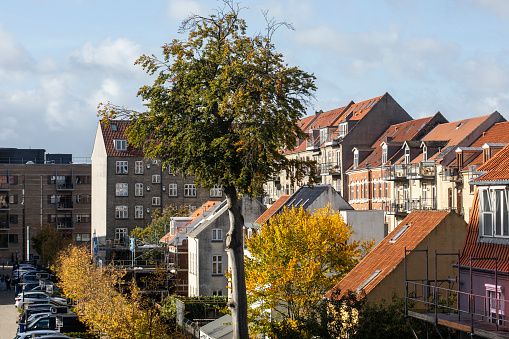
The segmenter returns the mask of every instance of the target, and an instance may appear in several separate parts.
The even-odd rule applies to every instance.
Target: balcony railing
[[[402,164],[396,164],[398,165],[394,165],[383,167],[382,175],[383,179],[384,180],[389,181],[402,180],[406,180],[406,166],[408,165]]]
[[[458,168],[444,168],[442,172],[440,174],[441,180],[444,182],[455,182],[460,181]]]
[[[385,210],[386,214],[393,215],[405,215],[407,214],[404,201],[400,200],[395,200],[397,201],[392,201],[388,202],[385,206]]]
[[[417,164],[410,164],[406,165],[406,169],[407,177],[412,179],[421,178],[434,178],[436,173],[435,167],[434,163],[425,162],[421,162]]]
[[[319,164],[319,172],[321,175],[336,174],[341,174],[340,170],[340,166],[335,163],[331,162],[327,162],[329,163],[325,163]]]
[[[432,198],[419,198],[415,199],[408,199],[405,203],[405,210],[409,212],[413,210],[436,210],[437,208],[436,200]]]
[[[312,137],[306,141],[306,149],[308,150],[312,150],[319,149],[320,145],[320,138],[319,136],[317,137]]]
[[[59,190],[72,190],[73,188],[73,183],[71,182],[57,182],[56,185],[56,189]]]
[[[57,203],[57,209],[72,209],[73,207],[73,201],[62,201]]]

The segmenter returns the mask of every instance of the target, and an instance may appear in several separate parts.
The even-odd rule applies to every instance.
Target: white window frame
[[[358,150],[356,150],[354,151],[353,160],[353,166],[354,168],[358,167],[359,163],[359,154]]]
[[[176,197],[178,194],[178,184],[174,183],[170,183],[168,186],[168,196],[172,197]]]
[[[214,187],[210,189],[210,197],[222,197],[222,186],[220,185],[214,185]]]
[[[125,139],[114,139],[114,149],[117,151],[127,151],[127,140]]]
[[[212,241],[221,241],[223,240],[222,233],[223,230],[221,229],[212,229]]]
[[[222,259],[222,255],[212,255],[212,274],[215,275],[223,275],[222,267],[223,263]]]
[[[152,183],[156,183],[156,184],[161,182],[161,176],[159,174],[156,174],[152,175]]]
[[[79,223],[89,223],[91,219],[91,215],[89,214],[76,214],[76,222]],[[83,221],[86,217],[89,220],[87,221]]]
[[[122,242],[125,242],[128,237],[128,229],[126,228],[115,228],[115,240]]]
[[[139,205],[135,206],[135,219],[143,219],[143,207],[142,205]]]
[[[161,202],[160,197],[156,196],[154,197],[152,197],[152,206],[160,206],[161,204]]]
[[[491,186],[493,187],[479,188],[479,228],[480,236],[484,237],[509,238],[509,208],[508,204],[509,200],[509,190],[504,186]]]
[[[118,219],[128,219],[128,206],[124,205],[117,205],[119,206],[115,206],[115,218]]]
[[[504,290],[503,286],[496,286],[492,284],[485,284],[486,294],[486,309],[489,322],[495,323],[497,320],[497,313],[498,317],[499,324],[502,324],[502,320],[505,314]],[[494,298],[498,299],[498,305],[496,300],[490,298]]]
[[[119,197],[123,197],[128,196],[128,183],[116,183],[116,196]]]
[[[196,197],[196,185],[194,184],[185,184],[184,187],[184,197]]]
[[[144,174],[144,162],[142,161],[135,161],[135,174]]]
[[[128,161],[116,161],[116,174],[128,174]]]
[[[144,196],[144,184],[142,183],[135,183],[135,196],[141,197]]]

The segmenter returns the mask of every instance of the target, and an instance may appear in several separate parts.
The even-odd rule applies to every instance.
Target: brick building
[[[21,260],[27,260],[37,254],[26,239],[33,237],[44,225],[51,225],[78,243],[90,242],[91,238],[90,224],[91,220],[91,165],[86,163],[81,164],[73,163],[72,154],[46,154],[44,149],[0,149],[0,260],[10,261],[12,256]]]
[[[157,208],[163,209],[168,206],[188,206],[193,211],[211,198],[221,199],[223,191],[219,188],[208,190],[201,189],[196,186],[192,177],[184,178],[159,165],[160,161],[156,159],[146,159],[142,151],[129,144],[125,132],[130,122],[118,120],[105,125],[99,122],[93,149],[92,159],[92,233],[103,247],[104,251],[100,251],[99,255],[103,258],[107,257],[108,248],[112,246],[127,246],[130,233],[136,227],[146,227],[151,221],[151,213]]]

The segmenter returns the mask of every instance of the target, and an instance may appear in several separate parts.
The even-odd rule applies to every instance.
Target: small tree
[[[70,234],[63,233],[54,227],[50,225],[44,225],[32,238],[31,236],[32,245],[35,250],[39,255],[41,259],[46,265],[51,266],[55,261],[58,257],[59,252],[68,247],[72,242]]]
[[[265,326],[269,325],[260,313],[267,309],[275,310],[283,321],[299,321],[314,316],[321,303],[324,294],[342,279],[362,258],[370,249],[375,241],[360,242],[348,240],[353,232],[338,212],[327,207],[312,212],[301,209],[286,209],[272,218],[269,223],[263,224],[259,233],[246,243],[251,256],[246,257],[246,284],[250,300],[259,306],[253,311],[253,318],[263,319],[258,324]]]
[[[166,235],[169,230],[170,225],[172,217],[181,217],[189,215],[189,207],[185,206],[178,207],[171,205],[166,207],[164,213],[159,209],[155,210],[152,215],[152,221],[147,227],[143,228],[138,228],[134,229],[131,235],[137,239],[145,243],[150,244],[159,244],[161,238]]]
[[[189,34],[185,40],[175,40],[163,46],[164,59],[144,55],[137,61],[150,74],[158,74],[152,86],[143,86],[138,93],[147,104],[147,112],[132,112],[117,106],[107,105],[100,110],[105,122],[120,116],[132,120],[127,132],[129,141],[136,146],[142,146],[147,157],[161,159],[163,165],[184,176],[195,176],[196,182],[206,188],[221,184],[227,200],[230,219],[230,229],[227,235],[227,244],[231,274],[232,291],[230,305],[233,321],[233,337],[248,338],[247,310],[243,254],[243,217],[239,208],[238,195],[258,196],[263,193],[263,183],[286,169],[294,180],[310,173],[311,183],[315,177],[314,163],[286,158],[281,150],[292,149],[307,136],[296,124],[305,113],[307,103],[315,89],[314,76],[284,63],[283,56],[275,50],[272,37],[277,28],[285,24],[268,20],[265,32],[248,37],[246,23],[239,15],[241,9],[229,0],[223,0],[226,7],[207,17],[192,15],[182,23],[180,32]]]

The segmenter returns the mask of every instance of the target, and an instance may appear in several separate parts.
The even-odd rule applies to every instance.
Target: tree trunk
[[[247,315],[247,298],[245,281],[244,260],[243,234],[244,220],[240,208],[236,190],[234,186],[226,186],[224,189],[228,205],[230,224],[230,229],[227,235],[226,245],[228,253],[229,265],[231,269],[231,297],[229,301],[229,306],[232,314],[233,334],[234,339],[249,339]]]

